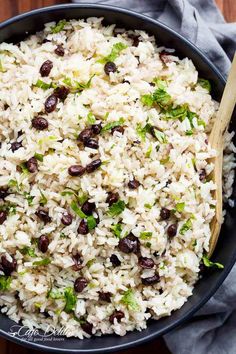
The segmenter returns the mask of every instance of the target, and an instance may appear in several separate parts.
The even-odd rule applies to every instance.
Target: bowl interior
[[[191,316],[205,302],[206,302],[222,282],[232,267],[236,258],[236,220],[233,216],[235,209],[229,209],[227,213],[218,244],[214,254],[213,258],[225,265],[224,271],[217,271],[206,274],[196,285],[193,295],[180,310],[175,312],[169,317],[163,318],[158,321],[150,321],[147,329],[141,332],[136,331],[129,333],[123,337],[112,335],[87,339],[82,341],[74,338],[59,340],[59,337],[51,336],[52,340],[42,341],[39,336],[33,336],[32,341],[26,341],[25,338],[17,335],[13,338],[10,334],[10,328],[15,323],[0,313],[0,334],[10,339],[41,350],[60,352],[104,352],[123,349],[132,346],[137,345],[147,340],[163,334],[181,323]],[[224,86],[224,79],[212,64],[190,43],[164,25],[139,14],[126,10],[99,5],[87,5],[63,5],[34,11],[29,14],[21,15],[14,19],[9,20],[0,25],[0,41],[17,42],[29,34],[42,29],[44,23],[52,21],[57,21],[61,19],[85,18],[93,16],[99,17],[103,17],[106,23],[111,24],[115,23],[120,26],[130,29],[142,29],[155,36],[159,45],[164,45],[167,47],[176,49],[177,53],[180,57],[188,57],[192,59],[199,72],[199,75],[210,80],[212,84],[214,98],[220,101]],[[235,130],[235,114],[231,125],[231,129]]]

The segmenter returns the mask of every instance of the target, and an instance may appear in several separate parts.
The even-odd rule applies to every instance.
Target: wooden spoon
[[[231,68],[229,74],[220,104],[212,130],[209,137],[209,142],[212,148],[217,151],[217,156],[211,160],[215,165],[214,170],[212,173],[212,179],[216,185],[216,189],[213,196],[216,201],[216,206],[215,215],[211,223],[211,235],[208,256],[211,256],[215,248],[219,235],[221,227],[222,221],[222,174],[223,162],[224,134],[227,129],[230,122],[231,118],[236,102],[236,53],[235,53]]]

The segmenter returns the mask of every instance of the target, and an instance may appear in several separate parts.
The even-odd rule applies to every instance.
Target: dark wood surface
[[[48,6],[55,4],[65,3],[70,1],[56,0],[0,0],[0,22],[17,14],[41,7]],[[119,354],[144,354],[149,352],[150,354],[154,353],[163,354],[170,354],[162,338],[161,338],[152,342],[136,348],[121,352]],[[39,354],[40,352],[27,349],[3,339],[0,339],[0,354]],[[229,22],[233,22],[236,21],[236,0],[216,0],[217,4],[224,15],[225,19]]]

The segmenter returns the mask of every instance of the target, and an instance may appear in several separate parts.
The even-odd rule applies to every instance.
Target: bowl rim
[[[175,323],[167,325],[165,327],[161,332],[161,334],[156,332],[148,334],[137,340],[133,340],[127,343],[115,345],[109,347],[97,349],[69,349],[50,347],[40,344],[37,342],[30,342],[25,339],[18,338],[5,331],[0,328],[0,336],[13,342],[32,349],[57,353],[105,353],[117,351],[135,347],[150,341],[169,332],[192,317],[214,294],[226,278],[233,266],[236,260],[236,252],[229,261],[227,265],[222,272],[214,285],[208,295],[201,299],[196,305],[192,307],[182,316]],[[226,81],[224,76],[199,48],[189,40],[184,37],[165,24],[146,15],[141,14],[129,9],[122,8],[122,7],[100,4],[87,3],[79,4],[74,4],[68,3],[66,4],[61,4],[39,8],[26,12],[10,18],[0,23],[0,31],[6,27],[36,14],[50,13],[61,9],[76,8],[101,9],[113,11],[122,14],[126,14],[135,17],[163,28],[176,38],[178,38],[194,51],[207,65],[215,74],[218,78],[220,82],[224,85]]]

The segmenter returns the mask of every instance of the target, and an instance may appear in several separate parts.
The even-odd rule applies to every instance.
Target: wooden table
[[[0,0],[0,22],[19,13],[25,12],[35,8],[57,4],[69,2],[70,1],[56,0]],[[142,354],[150,352],[151,353],[166,354],[170,353],[165,344],[162,338],[152,342],[136,348],[125,351],[119,353],[122,354]],[[9,342],[3,339],[0,339],[0,354],[39,354],[39,352],[30,350]],[[236,21],[236,0],[216,0],[219,7],[228,22],[232,22]]]

